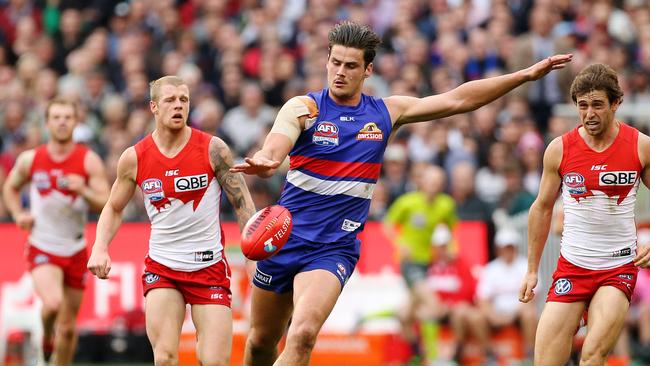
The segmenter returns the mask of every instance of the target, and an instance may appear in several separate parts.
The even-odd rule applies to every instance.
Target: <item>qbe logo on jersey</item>
[[[200,190],[208,187],[208,174],[201,174],[199,175],[188,176],[178,177],[174,178],[174,188],[175,192],[182,192]]]
[[[141,188],[146,198],[153,202],[161,200],[165,198],[162,182],[160,179],[151,178],[146,180],[141,184]]]
[[[563,178],[563,182],[567,189],[570,194],[577,195],[584,194],[587,190],[585,184],[585,177],[578,173],[572,172],[566,174]]]
[[[337,146],[339,143],[339,130],[338,126],[331,122],[324,121],[319,123],[316,127],[316,131],[314,132],[312,141],[317,145],[326,146]]]
[[[634,185],[636,182],[638,174],[637,171],[612,171],[608,172],[599,172],[599,186],[623,186]]]

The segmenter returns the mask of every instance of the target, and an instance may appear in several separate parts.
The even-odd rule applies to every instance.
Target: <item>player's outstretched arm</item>
[[[6,206],[16,223],[16,225],[22,229],[31,230],[34,222],[33,217],[29,211],[23,208],[20,195],[21,188],[29,181],[29,174],[34,157],[35,150],[29,150],[22,153],[18,156],[15,164],[3,186],[3,196]]]
[[[504,95],[525,82],[537,80],[553,70],[564,68],[572,58],[572,54],[563,54],[549,57],[525,69],[504,75],[467,82],[450,91],[436,95],[420,98],[404,96],[392,96],[384,99],[387,105],[394,125],[417,122],[428,121],[448,116],[471,111],[491,102]]]
[[[231,168],[231,172],[236,173],[254,174],[264,178],[271,177],[287,156],[293,147],[305,125],[307,119],[316,117],[318,113],[315,103],[311,98],[304,96],[294,97],[285,103],[278,113],[272,128],[266,138],[262,149],[253,155],[253,157],[246,157],[243,163],[235,165]]]
[[[534,298],[534,294],[533,290],[537,284],[539,262],[549,233],[553,211],[554,204],[557,198],[561,183],[561,178],[558,172],[562,157],[563,149],[561,137],[557,137],[549,144],[544,155],[543,166],[543,171],[538,195],[536,199],[529,210],[528,225],[528,270],[520,289],[519,300],[523,302],[529,302]]]
[[[68,175],[69,189],[74,191],[85,199],[88,203],[91,210],[98,212],[102,210],[108,199],[110,189],[103,161],[94,151],[90,151],[85,155],[84,166],[88,176],[87,184],[82,176],[74,175]]]
[[[243,176],[241,173],[232,172],[233,160],[231,152],[227,144],[217,137],[213,137],[210,142],[209,149],[210,160],[213,165],[216,178],[236,212],[240,229],[242,230],[249,219],[256,211],[255,207]]]
[[[134,194],[136,183],[137,159],[135,149],[130,146],[121,156],[118,162],[117,171],[117,177],[113,185],[108,199],[106,204],[102,210],[97,226],[95,243],[93,245],[91,255],[87,266],[90,271],[99,278],[104,279],[108,278],[111,267],[111,262],[108,253],[108,245],[115,235],[122,221],[122,215],[124,209]]]

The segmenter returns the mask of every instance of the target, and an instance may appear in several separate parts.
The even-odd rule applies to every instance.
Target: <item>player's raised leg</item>
[[[586,306],[584,302],[574,302],[570,303],[554,302],[547,302],[541,315],[536,335],[534,358],[534,365],[553,366],[564,366],[570,356],[573,337],[578,327]]]
[[[64,295],[63,286],[63,272],[61,268],[57,266],[49,264],[43,264],[34,268],[31,272],[35,290],[42,302],[41,315],[43,327],[43,350],[46,361],[49,361],[50,356],[54,350],[54,328],[56,319],[62,304]]]
[[[587,335],[583,344],[580,362],[580,366],[597,365],[603,365],[607,356],[614,346],[624,326],[627,313],[629,306],[629,302],[625,294],[615,287],[609,286],[605,286],[598,289],[589,305],[588,316],[589,322]]]
[[[76,325],[77,315],[79,311],[83,296],[83,290],[65,286],[63,299],[57,319],[56,324],[55,351],[55,365],[62,366],[71,365],[76,347],[77,339]]]
[[[224,305],[208,304],[196,304],[191,306],[192,319],[197,332],[197,358],[202,366],[226,366],[230,364],[230,357],[232,345],[232,312],[230,308]]]
[[[167,288],[156,288],[147,292],[145,300],[145,306],[146,326],[147,334],[153,349],[154,355],[154,362],[156,366],[169,366],[178,365],[178,349],[182,324],[185,316],[185,302],[183,297],[180,292],[175,289]]]
[[[278,356],[277,351],[277,346],[285,331],[293,309],[293,293],[291,292],[280,294],[253,286],[252,293],[251,323],[246,345],[244,365],[249,366],[272,366]]]
[[[294,310],[291,324],[288,331],[286,344],[285,348],[275,364],[277,366],[307,366],[320,329],[331,312],[341,292],[341,283],[337,277],[329,271],[319,269],[300,273],[294,278]]]

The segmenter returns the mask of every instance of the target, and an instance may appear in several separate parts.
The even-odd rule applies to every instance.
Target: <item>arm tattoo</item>
[[[227,145],[222,140],[213,139],[210,144],[209,151],[210,157],[215,167],[215,176],[235,210],[241,230],[248,220],[256,211],[255,207],[243,177],[242,173],[231,173],[229,170],[233,163],[232,155]]]

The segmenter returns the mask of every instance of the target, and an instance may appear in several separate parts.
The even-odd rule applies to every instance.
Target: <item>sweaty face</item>
[[[621,101],[616,101],[610,104],[605,91],[599,90],[595,90],[581,95],[577,96],[577,105],[580,121],[586,132],[592,136],[601,136],[608,128],[614,120],[614,115]]]
[[[77,122],[74,106],[66,104],[52,104],[49,109],[46,124],[50,137],[53,140],[60,143],[64,143],[72,140],[73,132]]]
[[[339,45],[334,45],[331,50],[327,64],[327,71],[328,85],[330,92],[330,96],[337,102],[341,104],[356,104],[360,95],[365,78],[371,74],[373,66],[371,62],[366,68],[364,65],[363,50]]]
[[[165,127],[174,130],[182,129],[186,124],[188,117],[190,104],[189,103],[189,90],[187,85],[174,86],[170,84],[165,84],[160,87],[159,97],[157,102],[152,101],[150,107],[157,123],[161,123]]]

